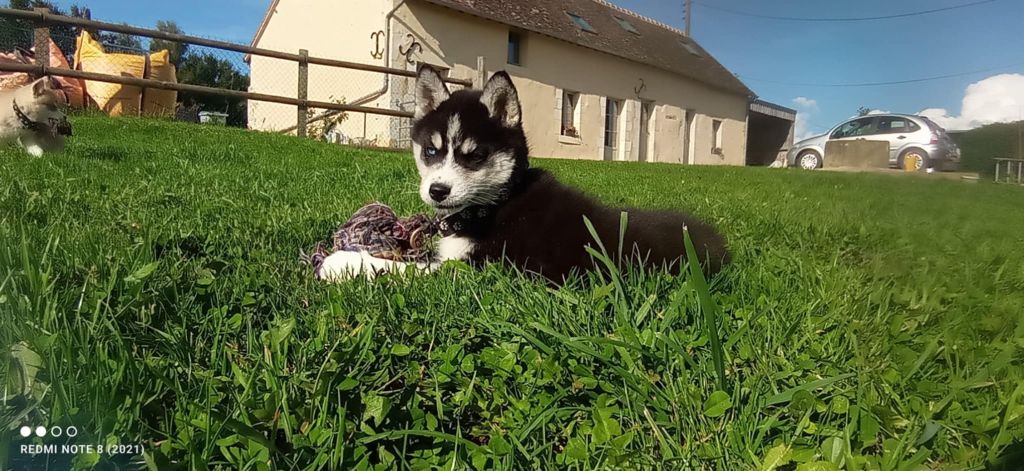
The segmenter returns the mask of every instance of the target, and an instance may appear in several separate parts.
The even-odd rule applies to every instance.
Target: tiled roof
[[[514,27],[562,40],[630,60],[642,63],[699,81],[721,89],[752,97],[754,93],[691,38],[674,28],[644,17],[601,0],[422,0],[427,2]],[[587,32],[580,28],[569,13],[582,17],[597,33]],[[619,20],[625,20],[637,32],[631,32]]]

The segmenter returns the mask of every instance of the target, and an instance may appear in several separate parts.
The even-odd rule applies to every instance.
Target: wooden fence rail
[[[75,17],[55,15],[44,8],[31,11],[6,8],[0,8],[0,17],[27,20],[35,24],[34,38],[36,50],[36,64],[0,63],[0,71],[27,73],[36,76],[56,76],[150,88],[207,94],[297,106],[297,125],[294,129],[298,135],[305,136],[307,131],[307,111],[312,108],[343,112],[356,112],[406,118],[411,118],[413,113],[400,110],[308,100],[308,66],[314,65],[393,75],[404,77],[416,77],[416,71],[310,56],[305,49],[296,54],[215,40]],[[282,96],[116,75],[95,73],[49,66],[49,26],[54,24],[68,25],[90,30],[101,30],[151,38],[295,62],[298,81],[298,88],[295,97]],[[473,79],[444,78],[446,82],[467,87],[473,86]],[[482,58],[478,65],[477,75],[484,74]]]
[[[58,68],[41,65],[10,63],[0,63],[0,71],[22,72],[38,76],[50,75],[77,78],[85,80],[113,83],[149,88],[211,94],[222,96],[233,97],[311,108],[320,108],[348,112],[357,112],[400,117],[412,117],[412,113],[403,111],[371,107],[347,105],[336,103],[308,100],[304,100],[288,97],[236,90],[222,89],[217,88],[125,76],[120,76],[81,71],[72,69]]]

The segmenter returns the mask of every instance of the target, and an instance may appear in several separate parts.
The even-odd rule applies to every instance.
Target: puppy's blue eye
[[[438,149],[432,146],[431,146],[424,148],[424,154],[428,157],[434,157],[438,155]]]

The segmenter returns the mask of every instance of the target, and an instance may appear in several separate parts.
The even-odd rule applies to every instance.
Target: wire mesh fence
[[[413,63],[405,63],[403,70],[306,56],[304,51],[272,51],[150,30],[58,16],[29,16],[16,10],[0,9],[0,90],[28,84],[39,74],[53,75],[72,107],[96,108],[112,115],[152,116],[302,135],[334,143],[381,147],[409,147],[413,103]],[[469,80],[452,80],[453,90],[469,84]],[[85,77],[68,77],[68,68]],[[27,66],[41,64],[47,68],[31,69]]]

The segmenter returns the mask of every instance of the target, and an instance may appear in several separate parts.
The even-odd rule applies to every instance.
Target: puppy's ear
[[[450,93],[440,74],[432,67],[426,64],[421,64],[418,70],[418,74],[415,86],[416,100],[415,119],[418,120],[436,109],[439,105],[450,97]]]
[[[50,78],[47,76],[41,78],[37,80],[32,84],[33,88],[33,93],[34,97],[38,97],[43,95],[48,90],[53,89]]]
[[[492,118],[496,118],[505,126],[511,128],[520,127],[522,119],[522,113],[517,91],[509,75],[504,70],[494,74],[484,87],[481,97],[481,101],[488,109]]]

